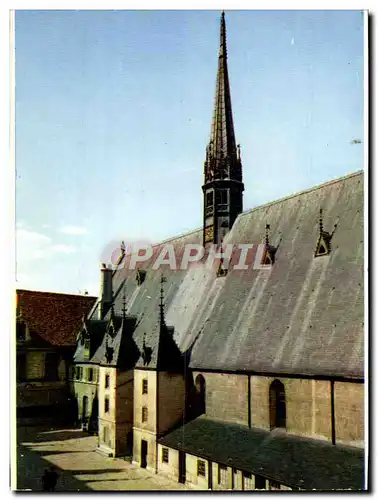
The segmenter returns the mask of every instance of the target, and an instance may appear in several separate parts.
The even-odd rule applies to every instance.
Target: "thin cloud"
[[[61,244],[57,244],[52,246],[51,246],[49,250],[54,253],[60,253],[69,254],[76,253],[76,249],[74,246],[70,245]]]
[[[61,228],[60,231],[61,232],[65,234],[74,235],[83,235],[88,234],[88,232],[86,228],[78,226],[70,225],[66,225]]]
[[[51,242],[51,238],[41,233],[40,233],[33,231],[28,230],[21,227],[17,229],[16,234],[17,241],[21,243],[25,243],[44,244],[42,243],[47,244]]]
[[[64,254],[72,254],[76,252],[76,248],[71,245],[57,243],[53,243],[52,239],[44,234],[34,231],[32,231],[21,228],[16,230],[17,263],[23,263],[33,261],[35,260],[48,258],[57,253]]]

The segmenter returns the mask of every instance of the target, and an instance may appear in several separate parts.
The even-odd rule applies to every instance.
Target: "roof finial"
[[[164,292],[163,285],[166,281],[166,279],[162,273],[160,281],[160,302],[159,306],[160,310],[160,327],[161,327],[165,326],[164,307]]]
[[[320,234],[323,234],[323,223],[322,212],[322,208],[320,208],[319,224]]]
[[[220,37],[220,44],[219,57],[223,57],[221,56],[227,57],[226,40],[226,28],[225,17],[225,13],[223,10],[221,16]]]
[[[270,224],[266,224],[266,228],[265,243],[268,248],[270,245],[269,240],[269,236]]]

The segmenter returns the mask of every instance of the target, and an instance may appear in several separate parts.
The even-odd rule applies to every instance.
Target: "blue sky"
[[[110,243],[122,240],[146,239],[156,241],[200,227],[202,223],[202,179],[206,145],[209,138],[216,78],[220,11],[17,11],[15,24],[16,98],[16,207],[17,233],[17,287],[71,293],[85,290],[97,295],[99,286],[99,264]],[[363,17],[360,11],[226,11],[229,69],[236,139],[241,144],[245,187],[244,208],[248,209],[363,168],[363,144],[350,144],[353,139],[363,139]]]

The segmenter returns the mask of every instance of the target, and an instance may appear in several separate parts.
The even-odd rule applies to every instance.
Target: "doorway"
[[[186,467],[185,454],[183,451],[179,451],[179,473],[178,482],[184,484],[186,480]]]
[[[148,445],[147,441],[143,440],[141,440],[141,466],[142,468],[146,468],[147,466],[147,459]]]
[[[286,411],[285,392],[284,385],[278,380],[274,380],[270,386],[269,393],[270,424],[271,430],[275,428],[286,428]]]
[[[211,490],[213,489],[213,476],[212,465],[212,461],[209,460],[208,463],[208,489]]]
[[[133,432],[131,431],[130,430],[127,434],[126,443],[127,441],[127,455],[132,456],[133,454]]]
[[[82,406],[82,426],[83,430],[87,430],[88,418],[88,397],[86,396],[83,397]]]

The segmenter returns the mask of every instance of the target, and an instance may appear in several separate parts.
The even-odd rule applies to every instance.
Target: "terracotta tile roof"
[[[82,321],[83,315],[87,316],[97,299],[92,296],[87,296],[35,291],[25,290],[16,290],[18,312],[31,330],[33,335],[50,344],[56,346],[66,346],[75,345],[77,331]]]

